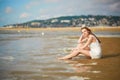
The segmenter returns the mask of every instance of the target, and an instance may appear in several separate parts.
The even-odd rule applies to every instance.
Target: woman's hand
[[[78,44],[83,43],[87,41],[87,39],[84,34],[82,34],[79,39],[78,42]]]
[[[79,44],[82,43],[82,39],[84,38],[83,35],[82,33],[78,41]]]

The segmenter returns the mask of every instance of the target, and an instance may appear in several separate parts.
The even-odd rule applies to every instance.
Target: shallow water
[[[102,40],[103,44],[103,53],[104,55],[102,59],[94,60],[87,59],[87,58],[83,56],[79,56],[72,59],[73,60],[67,60],[63,61],[57,59],[58,57],[63,56],[69,53],[71,48],[76,46],[77,44],[78,37],[80,34],[80,32],[76,31],[34,31],[30,30],[32,31],[0,31],[0,79],[3,80],[109,80],[118,79],[120,71],[119,70],[120,52],[120,48],[119,47],[120,43],[117,42],[111,46],[114,46],[114,48],[111,52],[111,47],[107,47],[112,45],[109,44],[112,44],[111,40],[118,41],[120,40],[120,32],[96,32],[96,35],[105,38],[99,38]],[[114,37],[115,40],[112,39],[114,38],[106,38],[108,37]]]

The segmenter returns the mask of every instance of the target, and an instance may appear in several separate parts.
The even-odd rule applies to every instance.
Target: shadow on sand
[[[102,56],[103,60],[105,58],[109,58],[116,57],[120,56],[120,53],[114,54],[115,53],[111,54],[106,54]]]

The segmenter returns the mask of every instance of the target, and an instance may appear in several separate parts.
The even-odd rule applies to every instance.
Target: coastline
[[[18,30],[23,31],[21,30],[25,31],[23,30],[29,30],[27,31],[32,30],[48,30],[52,31],[65,30],[70,30],[79,31],[81,27],[59,27],[55,28],[55,27],[50,28],[52,27],[49,27],[45,28],[0,28],[0,30]],[[116,27],[111,27],[101,26],[99,27],[89,27],[91,30],[96,32],[97,31],[120,31],[120,26]]]

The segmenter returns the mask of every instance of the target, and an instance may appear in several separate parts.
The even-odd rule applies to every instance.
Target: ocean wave
[[[4,57],[0,57],[0,59],[12,61],[15,59],[13,56],[2,56]]]
[[[83,77],[73,76],[68,79],[70,80],[89,80],[91,78],[87,77]]]

